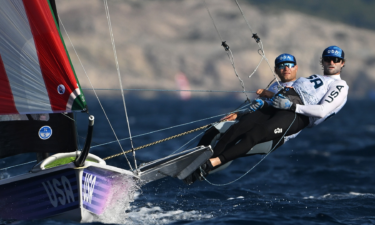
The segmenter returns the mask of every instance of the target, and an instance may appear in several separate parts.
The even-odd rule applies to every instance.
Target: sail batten
[[[68,54],[58,28],[50,5],[48,0],[0,0],[0,71],[0,115],[9,114],[44,113],[52,113],[78,111],[85,110],[86,104]]]

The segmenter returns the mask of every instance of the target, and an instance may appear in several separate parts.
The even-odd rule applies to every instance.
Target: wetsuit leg
[[[220,155],[218,156],[223,164],[234,159],[245,156],[248,151],[257,144],[260,143],[276,139],[280,139],[284,134],[291,124],[291,126],[286,135],[290,135],[298,132],[304,128],[310,123],[308,117],[289,111],[285,110],[277,110],[274,114],[270,119],[265,122],[261,124],[255,124],[249,131],[242,135],[239,143],[224,149]],[[297,116],[295,120],[292,125],[295,116]]]
[[[243,135],[257,125],[261,125],[271,118],[274,114],[276,109],[272,107],[269,107],[262,109],[252,113],[247,114],[241,117],[238,122],[230,127],[223,135],[219,141],[214,148],[214,153],[212,157],[216,157],[222,153],[228,146],[232,146],[236,144],[239,140],[243,138]]]
[[[215,137],[217,135],[220,133],[219,130],[218,130],[213,126],[211,126],[204,134],[200,140],[197,146],[201,146],[202,145],[206,146],[210,145],[212,141]]]

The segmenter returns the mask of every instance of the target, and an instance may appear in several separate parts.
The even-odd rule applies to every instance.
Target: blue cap
[[[331,46],[327,47],[324,51],[323,50],[322,57],[337,57],[343,59],[344,59],[344,55],[345,55],[343,50],[340,48],[336,46]]]
[[[281,63],[290,62],[296,64],[297,64],[296,59],[293,55],[286,53],[284,53],[280,55],[275,59],[275,65],[277,65]]]

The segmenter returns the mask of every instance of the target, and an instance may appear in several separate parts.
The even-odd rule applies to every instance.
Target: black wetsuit
[[[288,128],[289,129],[285,136],[294,134],[300,131],[309,124],[309,117],[299,114],[292,111],[277,109],[272,107],[265,107],[255,112],[246,114],[239,118],[239,122],[233,125],[224,133],[214,149],[214,153],[212,158],[219,157],[222,164],[240,157],[246,156],[246,153],[257,144],[269,141],[274,139],[274,145],[278,142]],[[299,97],[293,89],[292,88],[282,94],[287,96],[294,102],[298,104],[303,104]],[[201,139],[200,144],[207,145],[209,138],[213,137],[218,133],[212,128],[206,132],[205,136]],[[283,144],[283,140],[276,146],[277,147]]]

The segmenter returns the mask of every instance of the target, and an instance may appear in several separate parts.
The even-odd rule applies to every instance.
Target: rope
[[[255,39],[257,43],[260,48],[258,51],[258,55],[259,53],[262,57],[262,58],[255,69],[249,76],[250,79],[257,70],[261,63],[262,63],[263,59],[266,61],[274,77],[274,78],[278,84],[280,87],[280,85],[279,81],[270,64],[267,57],[266,57],[262,41],[261,40],[256,33],[254,33],[248,21],[244,15],[242,9],[237,0],[235,0],[236,3],[242,16],[244,19],[249,29],[253,36],[251,37]],[[267,89],[269,86],[266,88]]]
[[[114,38],[111,24],[110,15],[109,11],[108,6],[107,0],[104,0],[105,9],[110,33],[112,46],[115,59],[117,72],[120,86],[124,109],[127,123],[130,140],[132,148],[133,149],[134,149],[132,137],[130,127],[125,100],[125,98],[122,85],[122,81],[117,56]],[[136,157],[135,156],[135,151],[133,151],[133,155],[135,167],[137,169]]]
[[[246,98],[248,101],[249,103],[250,101],[250,100],[246,92],[244,83],[243,81],[238,74],[236,69],[234,61],[234,57],[231,50],[228,47],[227,55],[231,63],[233,69],[235,73],[235,74],[239,80],[240,82],[241,87],[242,85],[243,93],[245,94]]]
[[[245,173],[238,178],[230,182],[223,184],[215,184],[211,182],[204,176],[202,174],[203,172],[201,167],[200,169],[201,171],[201,175],[204,179],[206,181],[210,184],[214,186],[224,186],[229,185],[241,179],[249,173],[258,165],[273,151],[284,137],[295,121],[296,119],[296,114],[295,112],[295,116],[293,120],[288,128],[280,139],[274,147],[257,163]]]
[[[135,151],[148,147],[173,139],[179,137],[195,132],[206,128],[209,126],[211,126],[211,124],[209,124],[183,133],[182,133],[157,141],[151,143],[135,148],[131,150],[126,151],[122,153],[120,153],[107,157],[102,160],[105,160],[110,159],[121,155],[124,154],[131,153],[129,152]]]
[[[167,130],[183,126],[191,124],[198,122],[199,122],[224,116],[229,114],[224,113],[226,114],[221,114],[214,116],[198,120],[187,123],[182,124],[165,128],[157,130],[142,134],[133,136],[133,138],[135,138],[151,134]],[[117,141],[111,141],[109,142],[108,142],[92,146],[90,147],[93,148],[98,147],[114,143]],[[248,105],[244,105],[237,108],[237,109],[231,112],[232,113],[238,111],[247,106]],[[119,139],[119,141],[123,141],[128,139],[130,138],[122,138],[124,139]]]
[[[0,171],[2,170],[6,170],[12,168],[24,165],[37,162],[37,160],[35,160],[33,161],[27,162],[25,163],[12,166],[4,168],[1,168]]]
[[[236,76],[239,80],[241,87],[242,85],[243,92],[245,95],[247,100],[250,102],[250,100],[246,92],[244,83],[243,81],[238,74],[235,66],[234,59],[232,52],[229,47],[223,39],[219,32],[215,22],[211,14],[207,5],[206,0],[204,0],[204,3],[207,11],[209,15],[221,42],[224,48],[231,63],[233,69]]]
[[[200,133],[193,138],[191,139],[186,143],[176,150],[170,154],[168,155],[171,155],[178,152],[184,147],[186,146],[193,141],[198,137],[202,135],[203,134],[205,134],[203,133],[209,129],[208,127],[206,130]]]
[[[229,91],[211,90],[177,90],[159,89],[122,89],[125,91],[146,91],[165,92],[209,92],[228,93],[243,93],[243,91]],[[117,91],[121,89],[102,88],[97,88],[94,90],[99,91]],[[256,91],[248,91],[245,93],[256,93]],[[93,89],[87,88],[82,88],[82,90],[91,90]]]
[[[76,135],[77,139],[78,148],[81,149],[82,149],[80,144],[79,140],[78,136],[79,137],[78,133],[77,124],[75,120],[64,113],[61,113],[61,114],[74,122],[75,130]],[[74,118],[76,114],[74,112]],[[76,150],[76,154],[78,154],[77,152]]]
[[[211,14],[209,10],[207,5],[206,0],[204,0],[204,3],[207,11],[210,17],[212,22],[219,37],[222,43],[226,43],[225,42],[220,34],[220,32],[219,32],[217,27]]]
[[[61,24],[64,30],[65,34],[66,34],[71,45],[77,57],[84,72],[84,73],[88,80],[92,90],[94,91],[94,94],[97,99],[100,106],[105,116],[112,131],[122,151],[124,151],[122,148],[122,147],[112,126],[110,121],[104,109],[92,83],[91,80],[87,74],[87,73],[84,67],[76,50],[66,30],[60,17],[59,18],[60,24]],[[132,169],[132,167],[125,154],[125,157],[127,161],[130,168]]]

